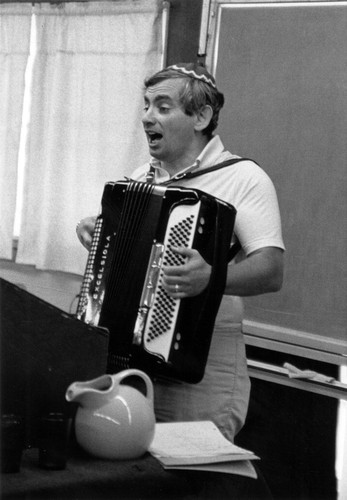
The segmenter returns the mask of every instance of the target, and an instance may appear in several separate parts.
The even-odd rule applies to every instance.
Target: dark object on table
[[[1,473],[15,473],[20,471],[21,460],[25,442],[24,427],[24,422],[20,415],[8,414],[6,415],[2,415],[1,420],[1,434],[0,438],[1,446]]]
[[[107,360],[109,333],[104,329],[90,326],[7,281],[0,278],[0,323],[1,345],[1,414],[12,413],[24,416],[26,445],[37,446],[37,431],[39,420],[42,416],[50,412],[58,412],[70,415],[76,410],[64,400],[67,386],[76,380],[87,380],[105,373]]]
[[[65,417],[63,413],[51,413],[41,418],[38,430],[39,462],[39,466],[44,469],[53,470],[61,470],[65,469],[68,457],[69,441],[71,431],[72,419]]]

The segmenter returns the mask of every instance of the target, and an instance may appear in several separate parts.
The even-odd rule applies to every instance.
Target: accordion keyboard
[[[98,325],[101,311],[102,297],[98,302],[89,300],[91,281],[96,280],[96,291],[101,284],[101,276],[96,275],[95,272],[94,266],[97,248],[99,241],[103,223],[102,218],[98,218],[96,222],[92,244],[89,254],[85,273],[80,292],[80,299],[77,310],[76,315],[78,319],[81,319],[84,314],[84,322],[97,326]],[[94,289],[94,300],[99,298]],[[99,265],[104,266],[105,262],[101,261]]]
[[[181,336],[179,332],[175,332],[176,319],[180,304],[180,299],[176,299],[168,295],[162,286],[163,276],[163,271],[160,269],[158,281],[154,297],[152,306],[149,311],[143,336],[144,345],[147,351],[161,355],[167,362],[171,348],[178,350]],[[198,221],[198,215],[200,207],[199,202],[194,205],[181,205],[172,210],[169,221],[164,242],[164,250],[162,262],[164,266],[172,266],[184,264],[184,259],[179,255],[172,251],[172,247],[184,246],[191,249],[195,231]]]

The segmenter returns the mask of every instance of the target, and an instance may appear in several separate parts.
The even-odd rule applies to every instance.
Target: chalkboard
[[[254,158],[271,177],[277,189],[281,211],[286,252],[285,280],[282,292],[246,299],[246,319],[268,324],[323,337],[338,345],[347,353],[347,265],[347,192],[346,188],[347,168],[347,3],[313,4],[286,4],[269,4],[227,5],[220,8],[220,24],[216,27],[214,69],[219,87],[227,101],[220,117],[219,132],[225,144],[233,153]]]

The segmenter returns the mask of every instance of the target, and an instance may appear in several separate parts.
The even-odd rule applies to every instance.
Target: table
[[[226,498],[250,500],[262,499],[270,500],[271,496],[260,474],[257,480],[235,475],[205,472],[170,470],[164,470],[158,461],[148,453],[141,458],[135,460],[119,461],[109,461],[92,458],[80,450],[74,450],[69,458],[66,469],[61,471],[51,471],[40,469],[38,465],[38,449],[30,449],[24,451],[20,473],[1,474],[1,500],[99,500],[156,499],[165,500],[182,499],[186,500],[201,499],[221,499]]]

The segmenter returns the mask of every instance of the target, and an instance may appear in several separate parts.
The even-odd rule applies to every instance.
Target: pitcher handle
[[[152,382],[149,376],[144,372],[140,370],[130,368],[113,375],[114,384],[119,384],[121,381],[130,376],[138,376],[144,380],[146,387],[146,397],[153,403],[154,399],[154,395],[153,386]]]

